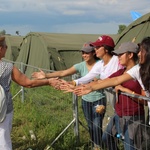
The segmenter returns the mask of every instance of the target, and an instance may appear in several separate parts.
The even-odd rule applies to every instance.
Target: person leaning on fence
[[[110,36],[104,35],[103,35],[99,37],[95,42],[91,43],[91,46],[93,46],[95,50],[96,54],[97,57],[101,59],[100,61],[95,64],[91,70],[87,75],[83,77],[72,81],[72,83],[76,86],[83,84],[85,84],[91,82],[91,85],[93,80],[96,76],[99,76],[100,80],[106,78],[114,72],[115,72],[121,68],[123,68],[124,67],[120,65],[118,58],[118,56],[113,55],[113,53],[115,45],[113,40]],[[101,94],[102,94],[100,98],[102,104],[106,107],[106,95],[104,90],[100,90]],[[102,137],[102,122],[101,120],[100,125],[101,130],[100,137]],[[62,91],[64,86],[66,85],[61,85],[60,87]],[[102,142],[102,140],[100,140],[100,145]],[[96,80],[95,82],[97,82]],[[104,119],[104,116],[103,117]]]
[[[58,82],[53,79],[37,80],[31,80],[17,69],[12,63],[7,62],[1,59],[5,56],[5,55],[7,48],[6,42],[5,41],[5,37],[0,37],[0,74],[2,74],[0,78],[0,84],[4,89],[6,96],[7,111],[6,114],[5,118],[2,123],[1,121],[0,124],[0,150],[12,150],[12,148],[11,135],[10,137],[12,127],[13,111],[13,106],[12,97],[10,92],[11,80],[22,86],[29,88],[40,86],[48,85],[52,85],[54,81],[55,82]]]
[[[123,83],[134,79],[138,81],[142,88],[145,92],[145,95],[148,97],[150,97],[150,62],[149,64],[150,56],[150,37],[146,37],[141,41],[138,55],[139,59],[139,64],[136,65],[123,74],[117,77],[113,77],[113,78],[106,79],[99,83],[96,83],[90,86],[85,86],[81,88],[81,87],[74,90],[74,93],[78,95],[78,96],[86,94],[91,92],[97,90],[109,87],[113,87],[119,85]],[[150,101],[148,101],[148,107],[150,111]],[[138,94],[134,93],[136,91],[133,91],[131,92],[137,95]],[[149,141],[146,142],[149,144]],[[149,117],[150,119],[150,115],[149,113]],[[147,129],[146,126],[145,129]],[[150,126],[150,121],[149,124]],[[149,131],[149,126],[148,129]]]
[[[139,149],[142,144],[143,137],[141,136],[142,130],[140,130],[139,125],[145,123],[145,120],[144,103],[147,104],[146,101],[140,101],[136,98],[132,98],[128,96],[119,93],[121,90],[121,92],[125,92],[130,94],[134,94],[135,93],[140,94],[142,93],[142,89],[140,85],[137,80],[129,80],[129,81],[122,83],[122,84],[115,87],[116,93],[117,94],[118,94],[116,101],[115,108],[115,113],[113,117],[111,119],[102,137],[103,141],[105,142],[107,146],[110,150],[113,149],[113,150],[117,149],[116,139],[116,135],[122,140],[123,137],[124,147],[124,149],[127,150],[131,149],[129,150]],[[119,58],[120,64],[124,66],[126,68],[122,69],[121,69],[114,73],[110,76],[108,77],[110,78],[118,76],[126,72],[134,66],[135,66],[137,61],[138,61],[138,55],[137,55],[139,48],[137,44],[130,42],[124,42],[126,43],[122,43],[120,47],[116,50],[114,52]],[[140,135],[137,135],[138,129]],[[138,139],[138,141],[135,140]]]
[[[96,111],[96,110],[95,106],[100,105],[101,105],[102,94],[100,92],[96,91],[90,94],[84,95],[82,98],[82,106],[83,112],[87,122],[91,139],[96,150],[96,146],[99,145],[100,145],[101,140],[100,135],[101,134],[100,123],[101,123],[103,119],[104,114],[102,111],[102,114],[94,112]],[[83,57],[84,61],[80,63],[78,63],[74,65],[70,68],[66,70],[58,71],[56,71],[52,73],[45,73],[41,70],[40,72],[34,72],[32,75],[33,78],[42,79],[47,78],[58,77],[62,77],[75,74],[75,73],[79,73],[82,77],[86,75],[99,60],[96,56],[95,54],[94,47],[90,46],[91,42],[88,42],[84,43],[82,48],[81,49],[82,59]]]

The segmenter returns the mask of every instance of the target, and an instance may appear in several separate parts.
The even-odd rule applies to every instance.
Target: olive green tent
[[[9,60],[14,61],[16,60],[19,54],[19,48],[21,43],[23,39],[23,36],[5,35],[6,41],[8,48],[5,55],[5,59]]]
[[[70,67],[74,64],[82,61],[80,50],[84,42],[91,41],[95,41],[101,35],[83,34],[69,34],[49,33],[39,33],[31,32],[25,36],[21,44],[20,51],[19,55],[16,61],[17,63],[20,62],[25,63],[23,64],[28,64],[28,66],[24,68],[24,71],[27,76],[30,76],[32,72],[36,70],[33,66],[47,70],[61,70],[66,69]],[[110,35],[114,40],[118,37],[117,33],[116,35]],[[19,69],[20,67],[16,64]]]
[[[116,43],[116,47],[114,48],[116,48],[123,42],[132,41],[136,43],[140,43],[144,37],[149,36],[150,36],[150,13],[148,13],[144,15],[130,24],[130,25],[126,27],[124,31],[119,35],[115,42]]]

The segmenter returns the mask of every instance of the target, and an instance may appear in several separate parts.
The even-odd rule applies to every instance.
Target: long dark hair
[[[146,51],[144,64],[140,64],[141,68],[140,66],[140,73],[141,79],[145,88],[145,90],[146,90],[150,91],[150,37],[145,37],[142,41],[140,45],[140,48],[145,50]]]
[[[107,50],[109,55],[113,56],[114,54],[113,55],[114,48],[107,45],[103,45],[105,50]]]
[[[97,61],[101,59],[97,57],[96,54],[94,55],[94,59]],[[94,53],[95,53],[95,50],[93,51],[91,52]]]

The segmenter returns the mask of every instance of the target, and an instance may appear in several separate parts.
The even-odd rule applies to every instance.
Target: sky
[[[128,26],[133,20],[130,13],[132,11],[138,12],[142,15],[146,14],[150,12],[150,0],[1,0],[0,7],[0,19],[1,17],[0,26],[0,31],[5,30],[7,34],[15,35],[17,30],[22,37],[30,32],[41,32],[56,33],[91,34],[116,34],[118,31],[120,25],[124,25]]]

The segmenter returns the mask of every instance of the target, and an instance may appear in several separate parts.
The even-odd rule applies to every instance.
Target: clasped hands
[[[64,79],[54,78],[50,78],[52,79],[48,79],[51,86],[58,90],[60,90],[64,91],[64,93],[72,92],[77,95],[80,96],[87,94],[91,92],[92,92],[92,90],[91,86],[87,85],[83,85],[75,86],[71,83],[73,82],[62,80]]]
[[[66,81],[62,79],[56,78],[52,78],[48,79],[49,81],[50,86],[51,86],[56,89],[59,90],[61,90],[67,92],[73,92],[74,86],[75,85],[73,85],[69,82]]]

